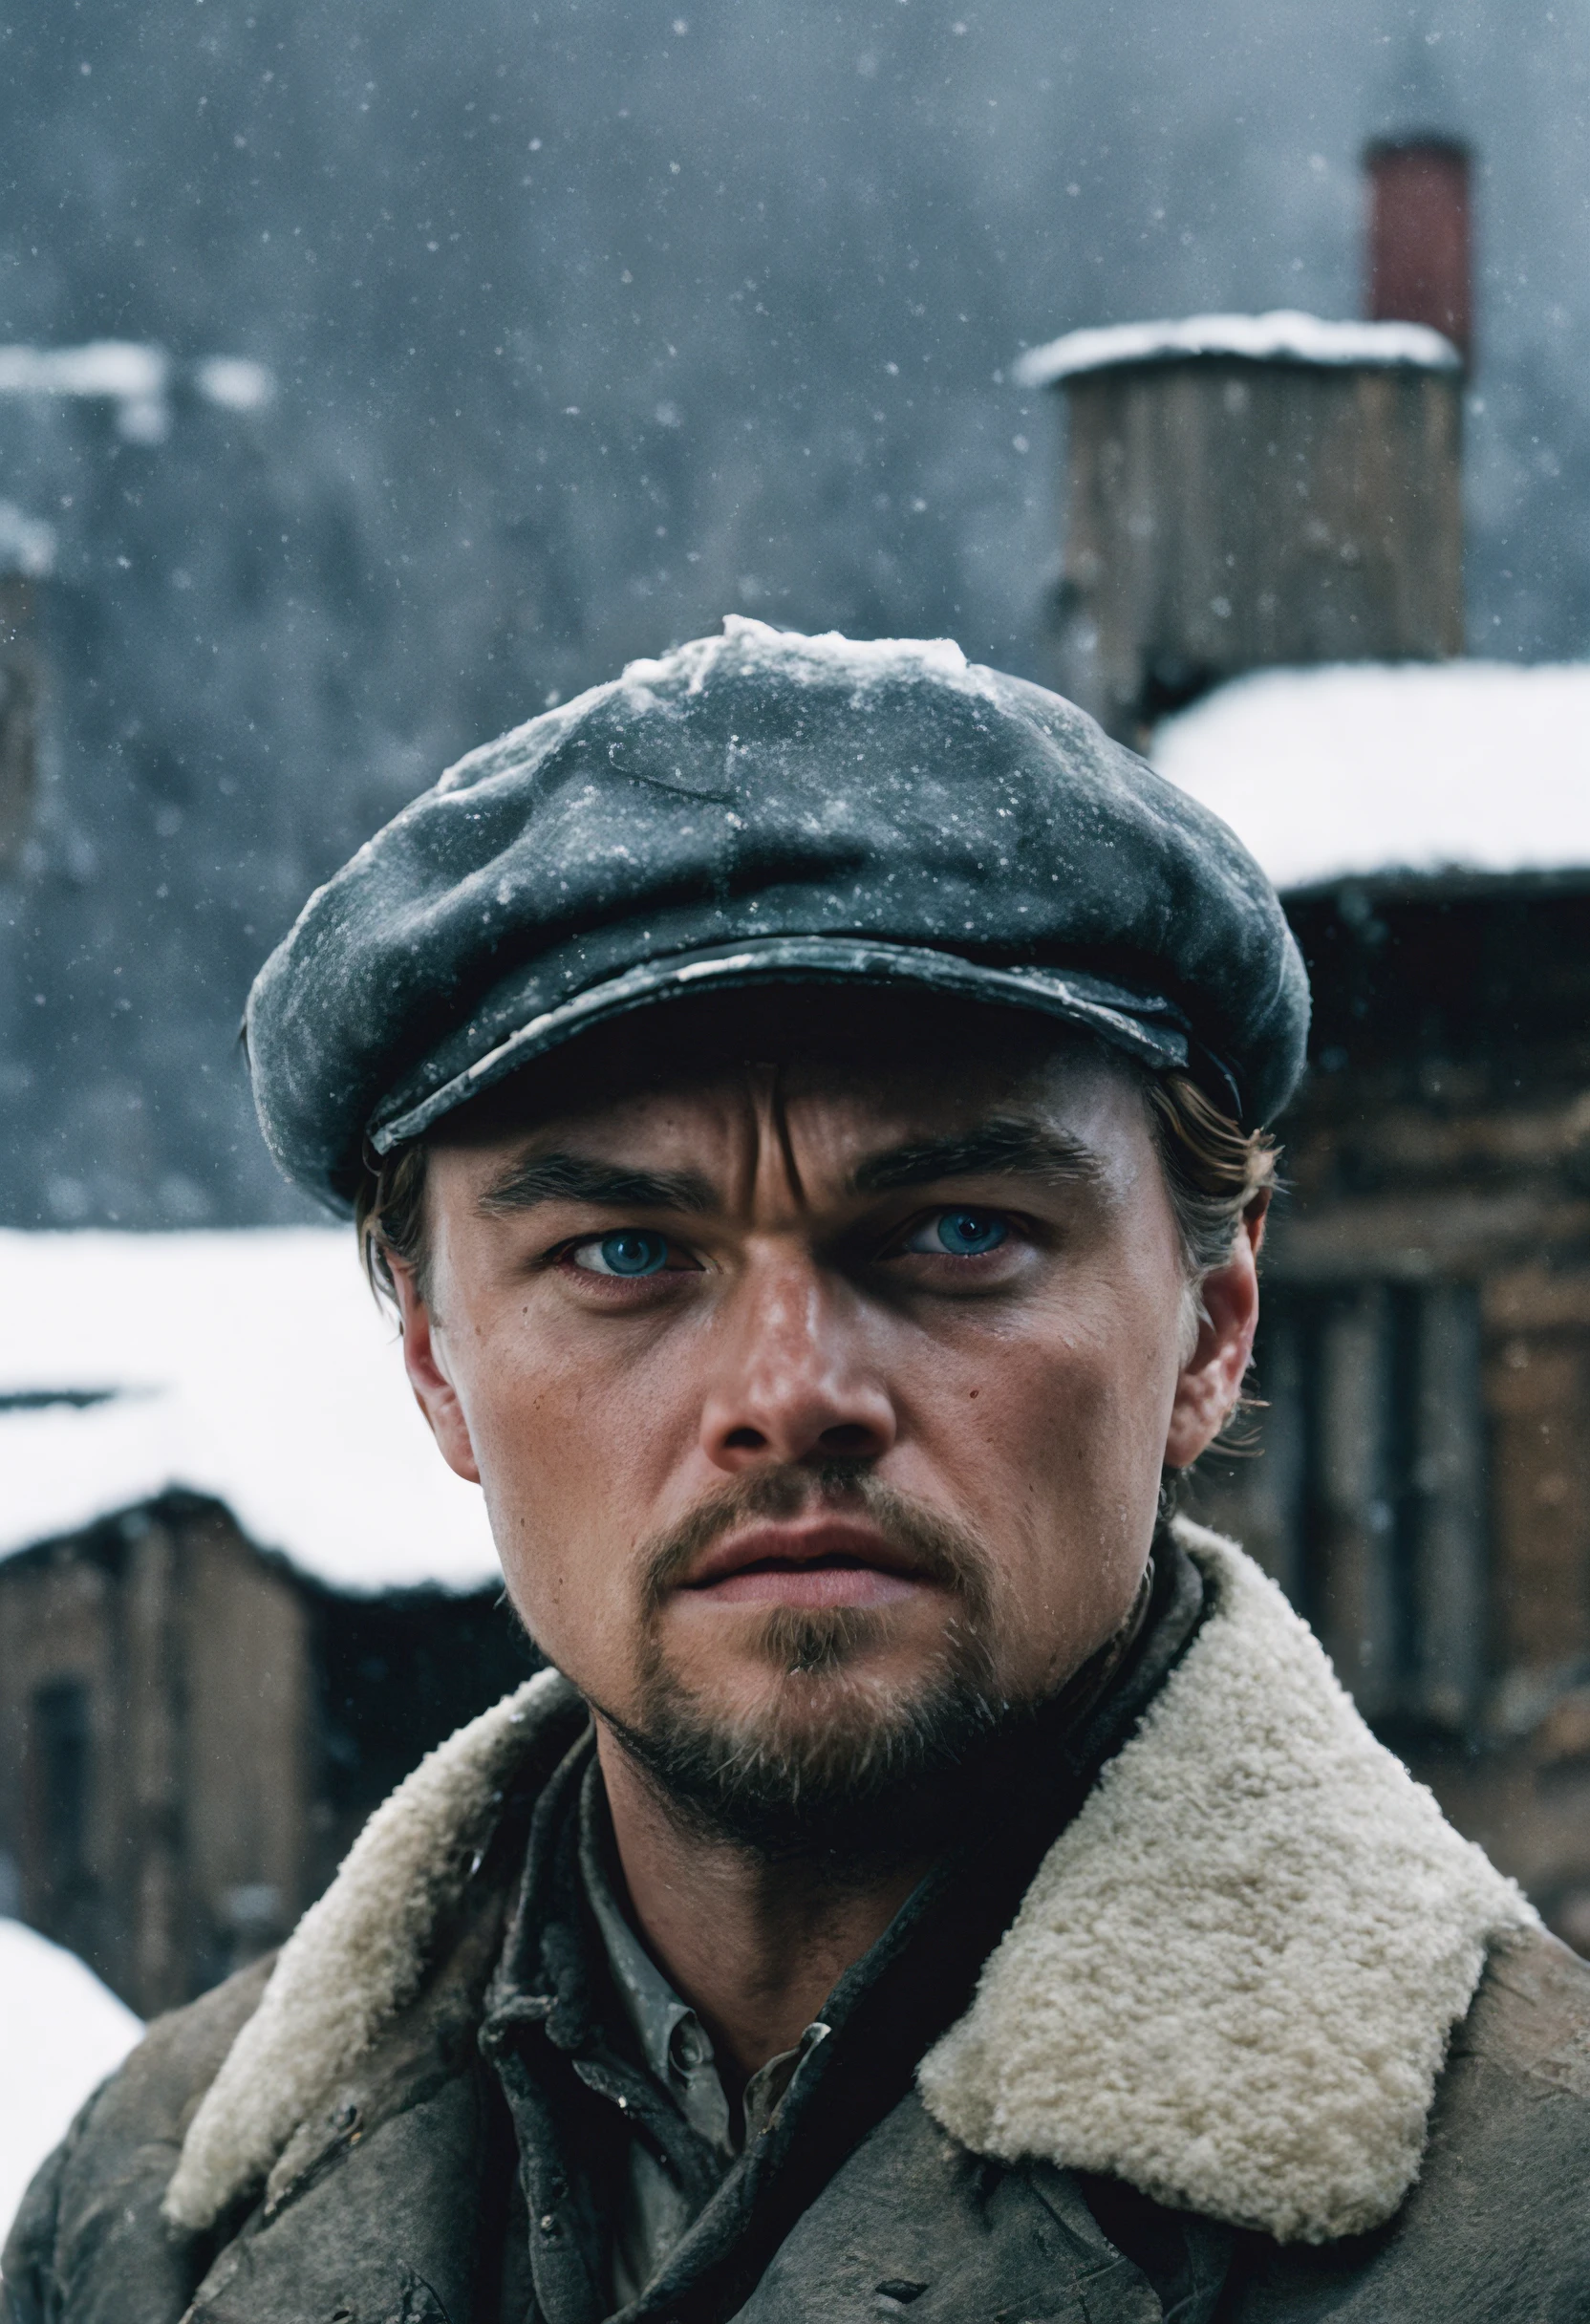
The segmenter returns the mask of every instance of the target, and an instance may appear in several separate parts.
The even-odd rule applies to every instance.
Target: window
[[[88,1880],[91,1789],[90,1701],[87,1686],[77,1679],[60,1678],[36,1689],[32,1699],[29,1736],[31,1834],[34,1874],[54,1921],[84,1890]]]
[[[1370,1282],[1327,1288],[1274,1287],[1259,1366],[1264,1464],[1278,1517],[1278,1578],[1320,1634],[1364,1714],[1382,1724],[1462,1729],[1476,1711],[1483,1679],[1487,1587],[1484,1436],[1478,1299],[1470,1285]]]

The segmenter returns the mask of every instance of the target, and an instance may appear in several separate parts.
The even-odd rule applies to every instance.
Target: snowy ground
[[[141,2023],[76,1957],[13,1920],[0,1918],[0,2243],[4,2239],[27,2184],[93,2089],[117,2066],[141,2034]]]
[[[1459,660],[1442,664],[1353,665],[1258,673],[1231,682],[1160,726],[1150,754],[1158,769],[1218,814],[1239,834],[1282,891],[1354,875],[1452,871],[1498,873],[1590,869],[1590,665],[1525,666]]]
[[[497,1572],[481,1494],[446,1470],[408,1389],[396,1329],[374,1302],[358,1269],[352,1232],[306,1230],[169,1234],[0,1234],[0,1556],[143,1500],[171,1483],[218,1496],[251,1539],[342,1588],[374,1589],[432,1582],[462,1588],[485,1582]]]

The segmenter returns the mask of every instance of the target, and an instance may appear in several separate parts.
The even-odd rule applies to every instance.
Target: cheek
[[[1176,1382],[1175,1304],[1128,1276],[1104,1288],[1097,1300],[1056,1302],[1036,1326],[999,1339],[951,1385],[947,1374],[934,1427],[943,1474],[960,1473],[957,1495],[999,1568],[1006,1603],[1004,1628],[1019,1676],[1032,1683],[1062,1677],[1107,1639],[1129,1609],[1155,1525],[1163,1452]]]
[[[678,1365],[591,1360],[566,1332],[536,1330],[534,1317],[514,1317],[477,1338],[457,1373],[495,1540],[514,1605],[546,1651],[576,1675],[590,1664],[593,1646],[627,1635],[634,1615],[629,1595],[634,1551],[660,1522],[671,1474],[694,1439]]]
[[[1148,1378],[1141,1366],[1122,1366],[1087,1341],[1035,1350],[1031,1360],[1010,1364],[995,1394],[1001,1413],[992,1431],[1009,1488],[1020,1493],[1024,1544],[1037,1570],[1053,1576],[1058,1544],[1065,1544],[1065,1567],[1074,1577],[1096,1571],[1131,1546],[1152,1521],[1172,1381]]]
[[[1014,1456],[1024,1470],[1097,1468],[1103,1474],[1148,1461],[1156,1476],[1179,1369],[1180,1302],[1178,1293],[1127,1271],[1076,1294],[1051,1300],[1021,1330],[1001,1336],[998,1356],[989,1366],[989,1423],[999,1413]]]

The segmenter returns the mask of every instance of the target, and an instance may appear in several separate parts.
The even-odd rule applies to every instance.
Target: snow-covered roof
[[[75,1955],[11,1919],[0,1918],[0,2243],[4,2240],[29,2182],[64,2134],[82,2102],[121,2061],[142,2034],[141,2023]]]
[[[366,1289],[349,1232],[300,1230],[172,1234],[0,1234],[0,1556],[180,1486],[223,1499],[249,1538],[333,1585],[362,1591],[432,1582],[462,1588],[484,1584],[498,1572],[480,1492],[446,1469],[407,1388],[397,1333]]]
[[[1531,667],[1460,660],[1434,665],[1346,665],[1259,673],[1231,682],[1159,726],[1150,754],[1159,770],[1221,816],[1238,833],[1282,891],[1355,875],[1555,872],[1590,869],[1590,664]]]
[[[40,348],[25,345],[0,346],[0,392],[101,398],[121,401],[159,397],[165,392],[171,360],[161,348],[137,342],[103,340],[67,348]]]
[[[170,428],[169,393],[176,366],[166,350],[157,345],[120,340],[98,340],[74,347],[41,348],[24,344],[0,345],[0,395],[99,398],[115,403],[118,431],[131,441],[154,443],[162,440]],[[241,412],[263,409],[273,398],[275,381],[269,368],[249,358],[222,355],[201,358],[190,367],[193,382],[204,398],[221,407]]]
[[[1037,389],[1082,374],[1113,368],[1213,357],[1334,367],[1370,366],[1455,371],[1463,361],[1454,344],[1431,328],[1414,323],[1324,320],[1298,311],[1281,310],[1256,315],[1219,313],[1074,331],[1022,355],[1014,368],[1014,378],[1022,388]]]

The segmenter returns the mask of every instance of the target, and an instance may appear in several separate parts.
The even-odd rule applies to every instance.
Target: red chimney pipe
[[[1466,148],[1455,141],[1427,137],[1372,143],[1364,155],[1369,183],[1369,213],[1367,306],[1370,319],[1410,321],[1428,324],[1452,339],[1468,362],[1472,349],[1470,157]]]

